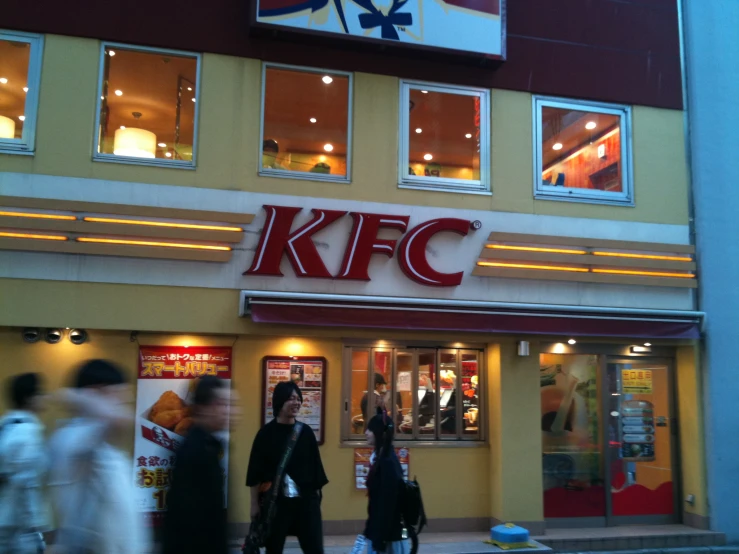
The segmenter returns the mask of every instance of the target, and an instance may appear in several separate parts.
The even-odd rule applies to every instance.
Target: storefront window
[[[347,439],[361,439],[366,423],[379,406],[396,422],[396,433],[401,440],[433,441],[438,440],[479,440],[482,417],[478,391],[480,374],[479,369],[480,352],[476,350],[436,349],[405,349],[399,348],[381,349],[349,348],[350,369],[344,374],[351,381],[346,392],[352,396],[345,403],[352,408],[346,413],[349,420]]]
[[[42,37],[34,35],[11,32],[0,32],[0,153],[32,153],[34,149],[34,140],[40,76]]]
[[[605,105],[582,102],[553,100],[534,97],[534,106],[536,129],[536,146],[535,191],[536,197],[566,200],[629,204],[633,202],[630,155],[630,107]]]
[[[200,59],[199,55],[161,50],[139,49],[123,46],[108,44],[103,46],[97,129],[96,160],[173,166],[194,167],[196,154]]]
[[[307,179],[348,181],[350,174],[350,135],[352,78],[349,74],[280,66],[265,65],[263,77],[261,163],[261,174],[265,175]]]
[[[401,97],[401,134],[400,185],[442,190],[489,191],[489,91],[411,83],[403,83]]]

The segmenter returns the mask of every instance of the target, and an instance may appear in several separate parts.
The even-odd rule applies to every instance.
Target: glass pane
[[[413,412],[413,355],[409,353],[398,353],[397,358],[396,401],[398,435],[413,435],[413,423],[414,419]]]
[[[480,177],[480,97],[467,95],[429,91],[418,88],[410,88],[409,143],[409,175],[479,181]]]
[[[456,424],[457,418],[457,380],[458,376],[457,359],[457,351],[441,351],[440,356],[439,384],[440,424],[440,431],[441,435],[457,435],[457,430]]]
[[[419,407],[418,420],[419,433],[422,437],[427,439],[435,437],[436,405],[435,375],[436,369],[436,352],[419,352],[419,368],[418,403]]]
[[[465,436],[477,437],[479,434],[480,423],[479,418],[480,395],[479,390],[479,377],[478,354],[475,352],[471,353],[462,353],[462,383],[463,405],[463,432]]]
[[[609,455],[611,480],[612,510],[614,516],[671,515],[674,511],[672,472],[672,460],[670,395],[667,366],[644,363],[608,364],[609,404]]]
[[[604,462],[601,450],[599,430],[600,415],[599,408],[598,357],[590,355],[564,355],[542,354],[540,360],[541,419],[543,452],[544,514],[546,518],[590,517],[602,517],[606,515],[606,507],[604,483]]]
[[[355,435],[363,434],[365,427],[365,422],[363,405],[365,404],[367,396],[367,386],[369,379],[370,351],[366,350],[353,350],[351,361],[351,433]]]
[[[27,82],[29,69],[31,45],[26,42],[20,42],[5,40],[0,40],[0,139],[21,139],[25,120],[25,110],[26,94],[28,90]]]
[[[264,126],[262,168],[338,176],[347,176],[349,77],[277,68],[267,68],[264,98]]]
[[[142,52],[109,47],[105,52],[105,74],[107,78],[103,85],[103,95],[101,101],[99,152],[129,157],[193,162],[193,148],[196,92],[197,58],[178,56],[166,53]]]
[[[378,407],[389,412],[393,409],[391,400],[392,366],[392,351],[373,351],[374,366],[373,393],[368,398],[366,407],[368,419],[374,416]]]
[[[620,117],[616,115],[549,107],[542,107],[542,184],[567,188],[589,189],[619,193],[623,192],[623,183],[621,165],[621,150]]]

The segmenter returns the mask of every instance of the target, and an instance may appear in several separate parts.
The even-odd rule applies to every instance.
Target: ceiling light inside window
[[[465,138],[470,139],[472,138],[472,134],[471,133],[467,133],[465,136]]]
[[[166,143],[158,143],[158,146],[164,148],[167,146]]]
[[[17,118],[21,121],[25,121],[25,119],[26,119],[24,115],[21,115]]]
[[[105,97],[103,96],[101,96],[101,100],[105,100]]]
[[[428,153],[423,156],[424,160],[429,161],[431,161],[433,158],[432,154]]]
[[[315,118],[310,118],[310,123],[316,123],[317,121],[317,119]]]
[[[188,92],[189,91],[192,91],[193,90],[192,87],[187,87]]]
[[[167,158],[171,158],[172,156],[173,155],[169,152],[165,153],[165,155]]]
[[[108,53],[108,55],[112,57],[116,55],[115,51],[111,50],[109,50]]]
[[[330,84],[333,82],[333,78],[327,75],[325,75],[324,77],[323,75],[322,81],[326,84]]]
[[[23,87],[23,91],[27,93],[29,89],[27,88],[29,87]]]
[[[417,134],[421,134],[422,133],[422,129],[420,128],[416,128],[415,131]]]
[[[428,91],[426,90],[422,90],[421,93],[424,94],[428,94]]]
[[[562,144],[558,142],[559,143],[555,143],[552,148],[557,151],[562,149],[563,147],[563,145]]]
[[[115,95],[118,96],[122,96],[123,94],[124,93],[120,90],[115,90]]]
[[[120,126],[120,129],[126,129],[126,127],[124,126]]]
[[[196,102],[196,98],[192,98],[192,102],[196,103],[194,102]]]
[[[6,84],[8,83],[8,79],[4,77],[1,77],[0,79],[0,83],[2,84]]]
[[[332,152],[334,148],[332,144],[328,143],[323,147],[326,152]]]
[[[574,339],[570,339],[566,342],[568,342],[568,344],[572,345],[576,344],[576,340]]]
[[[597,125],[596,122],[592,121],[591,121],[587,123],[585,127],[589,130],[595,129]]]

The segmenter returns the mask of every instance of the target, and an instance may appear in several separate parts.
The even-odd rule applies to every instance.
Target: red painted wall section
[[[339,40],[315,41],[307,37],[292,41],[249,35],[250,0],[183,0],[176,5],[140,0],[101,4],[98,0],[77,0],[73,3],[50,0],[3,0],[2,28],[95,38],[128,43],[257,58],[276,62],[382,74],[492,88],[499,88],[544,94],[677,109],[682,109],[682,97],[677,0],[508,0],[506,10],[507,38],[507,60],[498,66],[481,66],[479,62],[454,60],[428,53],[391,56],[374,47],[346,45]]]

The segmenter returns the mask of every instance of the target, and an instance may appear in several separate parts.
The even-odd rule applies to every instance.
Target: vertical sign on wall
[[[176,452],[193,422],[190,403],[198,378],[209,374],[226,380],[229,391],[232,368],[232,349],[228,347],[164,347],[142,346],[140,351],[137,388],[135,442],[134,447],[134,476],[136,500],[139,511],[147,514],[154,526],[160,524],[167,507],[167,497],[173,468],[176,463]],[[228,430],[220,436],[223,445],[222,460],[225,488],[228,463]]]

